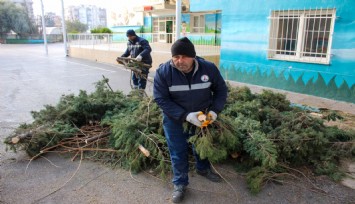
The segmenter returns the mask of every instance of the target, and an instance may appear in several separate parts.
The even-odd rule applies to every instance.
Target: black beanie
[[[171,48],[171,50],[172,56],[179,55],[183,55],[194,58],[196,57],[196,54],[194,46],[190,40],[186,37],[184,37],[180,39],[176,41],[175,41]]]
[[[129,29],[130,30],[127,30],[126,34],[127,38],[129,36],[136,36],[136,34],[134,30],[133,29]]]

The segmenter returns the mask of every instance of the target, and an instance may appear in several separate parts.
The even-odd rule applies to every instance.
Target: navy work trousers
[[[133,73],[132,77],[132,81],[133,83],[134,89],[145,89],[146,87],[147,80],[148,76],[149,70],[148,68],[143,68],[142,71],[141,75],[142,75],[144,76],[140,76],[137,74]]]
[[[169,150],[172,164],[173,176],[173,181],[172,179],[173,184],[178,185],[182,185],[187,186],[189,183],[188,177],[189,165],[188,157],[189,149],[189,145],[188,140],[193,134],[184,131],[182,122],[178,122],[170,118],[164,114],[163,117],[163,127]],[[206,159],[201,160],[197,154],[194,147],[192,145],[193,154],[195,158],[196,162],[196,169],[203,171],[210,168],[210,162]],[[196,128],[194,126],[190,128]]]

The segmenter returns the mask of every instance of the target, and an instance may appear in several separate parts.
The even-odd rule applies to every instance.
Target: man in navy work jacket
[[[227,96],[227,86],[218,69],[214,64],[196,56],[195,47],[188,38],[184,37],[176,41],[171,47],[172,59],[165,63],[160,65],[156,72],[154,80],[154,88],[153,92],[155,100],[163,112],[163,126],[172,162],[174,191],[172,197],[174,203],[181,202],[184,196],[186,187],[189,183],[188,176],[189,165],[188,160],[188,150],[189,146],[187,140],[191,136],[191,131],[184,131],[183,124],[185,120],[192,124],[189,129],[192,127],[193,129],[201,127],[201,121],[198,120],[199,111],[207,112],[212,117],[212,121],[216,120],[217,114],[221,112],[226,102]],[[207,159],[201,160],[193,147],[193,151],[196,162],[196,172],[201,175],[214,182],[220,182],[221,178],[218,174],[214,173],[211,169],[210,163]]]
[[[130,29],[131,30],[127,30],[126,35],[128,39],[127,45],[127,49],[121,57],[126,57],[131,56],[131,58],[135,58],[137,61],[142,62],[149,65],[152,65],[152,59],[151,54],[150,54],[152,50],[150,46],[148,41],[141,37],[137,36],[134,30]],[[136,89],[143,89],[143,91],[146,87],[147,79],[149,71],[149,68],[141,68],[143,69],[142,74],[146,76],[147,77],[144,77],[136,76],[136,74],[132,74],[133,88]]]

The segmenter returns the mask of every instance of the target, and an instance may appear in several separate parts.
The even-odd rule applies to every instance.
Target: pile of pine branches
[[[344,176],[339,165],[340,158],[353,158],[355,154],[355,132],[352,130],[347,131],[334,127],[329,127],[323,123],[327,120],[317,117],[313,117],[307,109],[291,106],[290,102],[286,99],[285,95],[265,90],[260,94],[252,94],[250,90],[246,87],[234,88],[230,87],[228,101],[224,110],[219,117],[219,123],[223,124],[224,128],[229,130],[228,134],[216,134],[211,132],[209,142],[201,142],[201,138],[196,139],[196,135],[189,140],[197,145],[197,150],[200,155],[211,155],[206,157],[214,159],[218,155],[225,155],[214,162],[220,162],[226,155],[236,153],[239,159],[234,162],[238,169],[244,169],[247,173],[247,178],[248,184],[252,192],[258,192],[265,182],[275,179],[275,175],[286,175],[282,172],[289,172],[296,173],[293,169],[305,166],[310,167],[316,174],[327,175],[333,179],[338,180]],[[341,118],[341,116],[334,116],[335,112],[325,113],[323,118],[334,119]]]
[[[339,162],[341,158],[352,158],[355,154],[355,133],[351,130],[342,130],[336,127],[329,127],[324,124],[326,119],[312,116],[307,109],[292,106],[284,95],[265,90],[260,94],[254,94],[246,87],[229,87],[229,95],[225,108],[216,121],[206,128],[197,128],[195,136],[191,137],[189,141],[195,145],[197,151],[202,158],[207,158],[215,164],[229,160],[239,169],[243,169],[247,174],[247,181],[252,192],[258,192],[266,182],[285,172],[289,172],[293,169],[305,166],[310,167],[316,174],[327,175],[336,180],[340,179],[343,175]],[[91,94],[81,90],[78,96],[71,95],[63,96],[56,106],[46,105],[42,110],[32,113],[34,120],[31,124],[21,124],[14,133],[5,139],[6,146],[15,151],[20,150],[26,150],[27,154],[34,158],[51,151],[73,153],[74,157],[82,152],[85,158],[100,161],[106,164],[118,165],[135,173],[147,169],[163,177],[170,171],[170,159],[162,125],[162,115],[154,100],[150,97],[144,97],[138,92],[133,92],[128,96],[119,91],[113,91],[108,84],[109,80],[105,79],[96,83],[96,90]],[[332,112],[323,117],[330,119],[340,118]]]

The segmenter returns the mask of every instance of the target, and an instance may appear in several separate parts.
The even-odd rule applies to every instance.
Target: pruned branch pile
[[[206,128],[197,128],[189,141],[195,145],[197,151],[202,158],[207,158],[214,163],[230,161],[238,168],[246,172],[249,186],[252,192],[258,192],[266,182],[285,172],[294,173],[291,169],[307,166],[315,173],[329,176],[336,180],[343,176],[342,171],[339,165],[340,158],[353,158],[355,154],[355,135],[354,130],[343,130],[333,126],[325,126],[326,119],[333,120],[342,118],[333,112],[327,114],[323,117],[316,117],[308,110],[293,106],[289,102],[284,95],[265,90],[260,94],[254,94],[246,87],[229,87],[229,95],[225,108],[216,121]],[[81,90],[78,96],[71,95],[63,96],[56,106],[45,106],[43,110],[32,113],[34,120],[31,124],[21,124],[14,133],[4,141],[11,150],[24,150],[33,158],[51,151],[74,154],[73,160],[80,153],[85,153],[85,158],[101,161],[106,164],[117,165],[135,172],[147,169],[163,176],[170,171],[170,158],[162,126],[162,115],[156,104],[151,97],[143,97],[138,93],[133,92],[128,96],[120,92],[111,90],[108,84],[107,78],[96,83],[96,91],[89,94]]]

